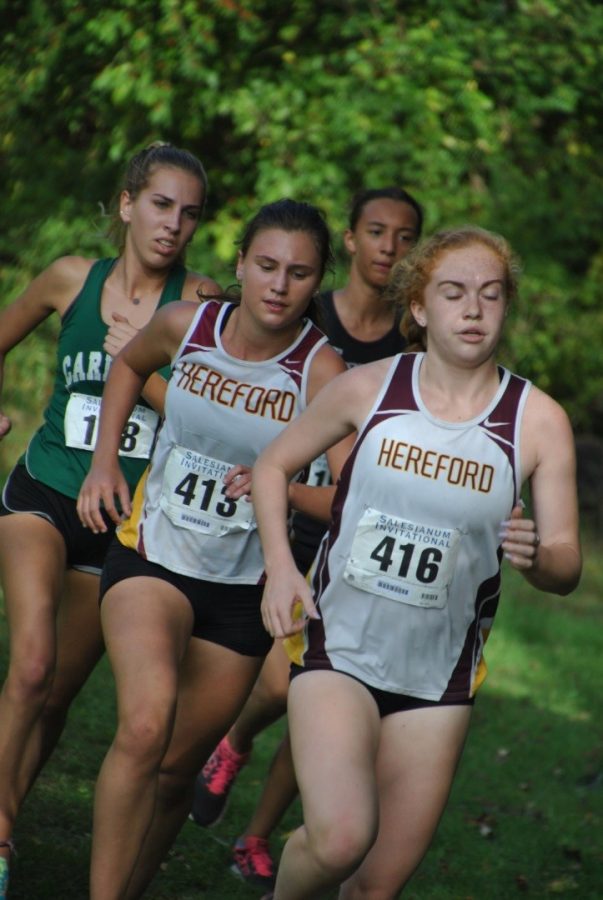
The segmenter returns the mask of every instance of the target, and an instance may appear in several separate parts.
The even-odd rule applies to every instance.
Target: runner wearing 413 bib
[[[346,367],[307,315],[330,255],[329,232],[321,212],[311,205],[286,199],[264,206],[248,225],[240,245],[236,275],[241,285],[240,303],[210,301],[197,308],[189,304],[172,304],[160,311],[117,358],[107,383],[94,462],[77,500],[81,521],[94,531],[103,532],[102,507],[119,526],[101,577],[101,620],[118,692],[118,729],[99,776],[95,804],[91,882],[91,900],[128,895],[140,897],[188,814],[196,774],[242,707],[272,642],[260,615],[264,562],[249,492],[251,467],[260,452],[291,422],[328,381]],[[131,502],[116,459],[120,433],[142,381],[168,360],[172,366],[163,421],[147,472]],[[296,504],[308,502],[306,512],[325,514],[333,495],[329,488],[310,488],[294,473]],[[338,471],[349,449],[348,444],[329,456]],[[129,518],[121,524],[118,504]]]
[[[144,558],[180,574],[211,581],[257,585],[263,580],[264,564],[251,503],[245,497],[235,500],[226,494],[225,476],[235,465],[251,466],[259,453],[304,407],[308,373],[315,354],[328,340],[310,321],[306,321],[297,339],[285,352],[265,361],[239,359],[225,351],[221,335],[237,306],[211,301],[199,307],[173,361],[166,399],[167,415],[161,428],[146,479],[140,484],[133,501],[133,516],[118,528],[117,538],[125,546],[137,550]]]

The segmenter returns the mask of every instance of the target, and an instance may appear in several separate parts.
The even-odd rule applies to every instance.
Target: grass
[[[491,672],[476,704],[472,728],[446,813],[429,853],[404,894],[410,900],[502,900],[519,896],[600,900],[603,893],[603,569],[595,540],[587,541],[585,571],[579,590],[567,599],[535,593],[516,573],[506,570],[500,611],[486,653]],[[11,900],[82,900],[86,897],[94,777],[113,734],[114,704],[111,673],[104,659],[74,705],[63,740],[31,794],[19,820],[15,836],[19,853],[13,865]],[[152,900],[234,900],[261,895],[235,879],[229,870],[230,847],[251,812],[282,729],[280,722],[257,740],[251,764],[242,773],[224,821],[214,829],[203,830],[188,822],[147,896]],[[299,822],[300,808],[294,804],[272,839],[273,852],[278,856],[289,832]],[[6,624],[0,619],[0,668],[6,660]]]

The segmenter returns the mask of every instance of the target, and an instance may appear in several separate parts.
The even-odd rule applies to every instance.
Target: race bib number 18
[[[232,532],[247,530],[255,523],[252,504],[243,498],[237,501],[225,496],[226,488],[223,482],[225,474],[232,468],[232,464],[211,458],[183,447],[176,446],[171,450],[164,472],[161,500],[161,508],[175,525],[195,531],[216,536],[222,536]]]
[[[441,609],[446,605],[448,589],[453,576],[462,533],[452,528],[431,526],[415,523],[368,508],[358,524],[344,573],[345,580],[354,587],[398,601],[416,606]]]
[[[101,398],[94,396],[76,393],[72,393],[67,404],[64,421],[66,443],[68,447],[93,451],[96,445],[101,402]],[[121,436],[119,455],[134,458],[149,459],[159,421],[159,417],[155,411],[137,404],[133,410]]]

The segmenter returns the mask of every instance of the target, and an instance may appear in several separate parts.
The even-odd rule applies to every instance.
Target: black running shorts
[[[380,717],[383,718],[394,713],[414,709],[456,705],[473,705],[475,697],[453,701],[449,700],[432,701],[403,694],[399,694],[376,688],[347,673],[338,673],[347,675],[362,684],[369,692],[377,704]],[[337,671],[323,668],[319,669],[307,668],[291,663],[291,680],[308,671]]]
[[[115,527],[105,513],[104,517],[109,532],[95,534],[82,525],[77,514],[76,501],[31,477],[24,464],[17,464],[9,475],[4,487],[0,504],[0,517],[18,513],[31,513],[47,520],[58,530],[64,539],[67,555],[67,567],[98,575],[101,571],[107,549],[112,539]]]
[[[169,583],[187,597],[194,614],[193,636],[226,647],[246,656],[265,656],[271,648],[273,640],[263,626],[260,610],[263,585],[222,583],[198,579],[173,572],[156,563],[144,559],[137,551],[123,546],[116,537],[108,551],[101,578],[100,596],[101,600],[110,588],[123,580],[136,577],[158,578]],[[139,601],[144,604],[144,594]]]

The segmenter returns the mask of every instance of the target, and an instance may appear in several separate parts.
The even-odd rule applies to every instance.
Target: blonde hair
[[[409,351],[426,350],[426,328],[419,325],[411,311],[412,302],[423,303],[425,288],[437,263],[445,253],[477,244],[481,244],[493,251],[502,263],[504,270],[504,286],[507,304],[517,297],[520,263],[506,239],[498,234],[476,226],[465,225],[457,228],[438,231],[422,241],[394,265],[385,294],[385,299],[402,309],[400,329],[407,341]]]

